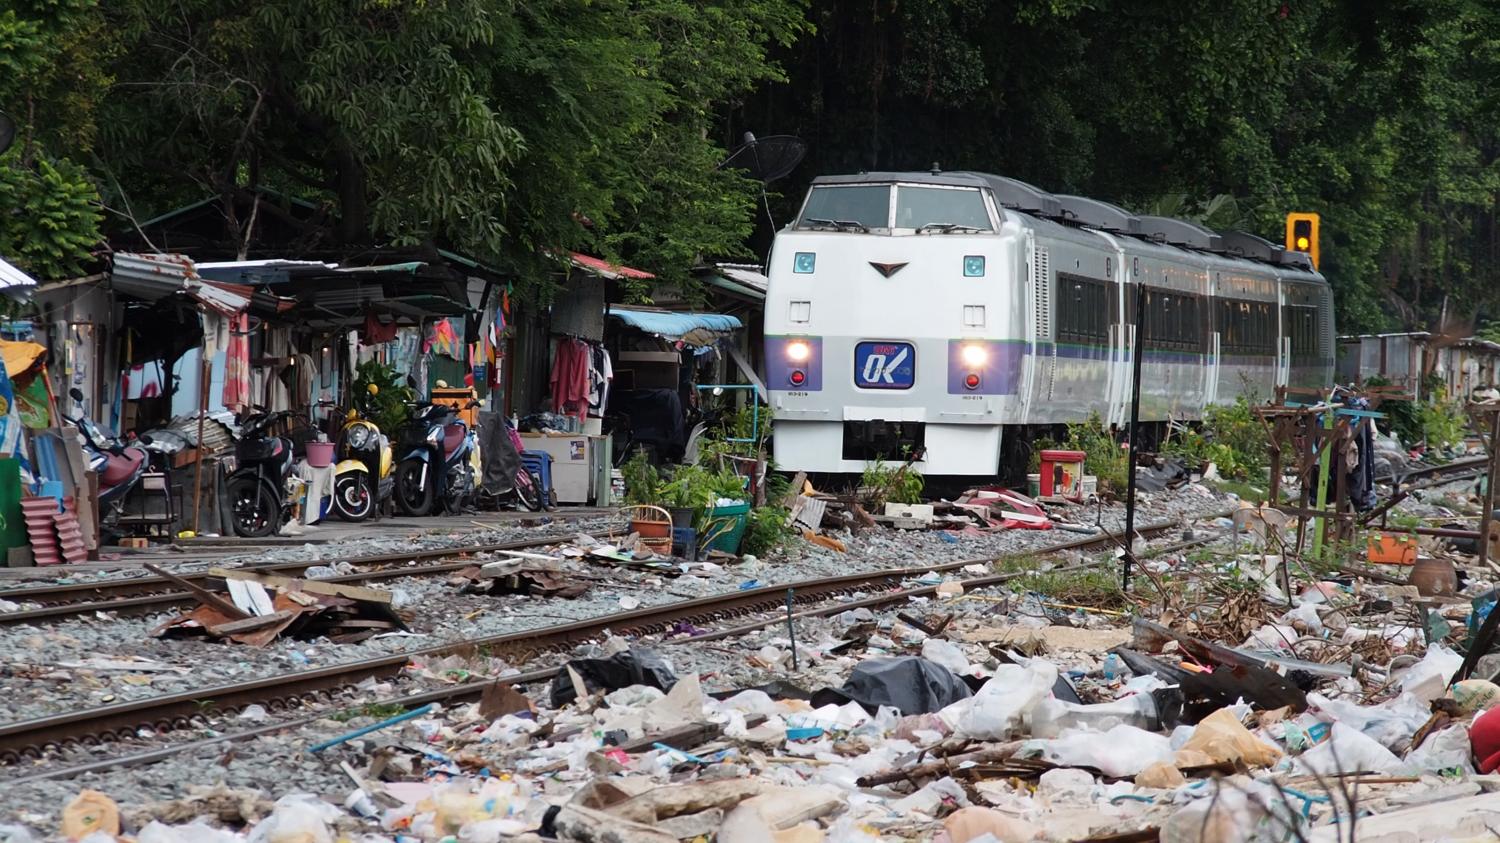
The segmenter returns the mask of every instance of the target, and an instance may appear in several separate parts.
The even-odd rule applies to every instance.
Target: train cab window
[[[992,231],[993,227],[980,192],[976,189],[899,185],[897,191],[895,229],[922,231]]]
[[[814,186],[810,192],[797,226],[801,229],[838,228],[842,230],[883,229],[888,228],[891,186],[886,185],[834,185]]]

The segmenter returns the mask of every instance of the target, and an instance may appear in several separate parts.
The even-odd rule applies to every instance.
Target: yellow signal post
[[[1317,213],[1295,212],[1286,215],[1285,240],[1285,248],[1290,251],[1302,252],[1309,255],[1315,270],[1319,267],[1320,260],[1319,241],[1319,233],[1320,217]]]

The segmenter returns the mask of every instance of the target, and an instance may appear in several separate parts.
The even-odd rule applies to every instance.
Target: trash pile
[[[869,843],[880,840],[940,839],[952,843],[1160,840],[1181,843],[1333,841],[1354,815],[1361,834],[1418,833],[1382,839],[1464,839],[1500,822],[1500,715],[1500,687],[1480,678],[1450,683],[1464,658],[1409,624],[1415,589],[1330,579],[1296,590],[1290,606],[1272,611],[1259,581],[1247,590],[1266,612],[1265,623],[1246,622],[1243,642],[1219,643],[1181,631],[1222,629],[1214,617],[1179,618],[1175,626],[1064,605],[1026,590],[997,597],[956,592],[883,615],[862,608],[804,625],[797,642],[775,637],[739,648],[736,667],[680,672],[665,654],[692,661],[691,646],[658,649],[612,637],[577,654],[543,687],[493,683],[479,702],[445,709],[431,705],[377,722],[337,724],[345,733],[308,750],[348,775],[347,791],[272,795],[203,787],[176,801],[132,807],[118,820],[142,841],[491,841],[541,839],[651,843],[685,840]],[[470,582],[528,578],[537,560],[515,559]],[[108,821],[97,793],[78,797]],[[801,670],[787,675],[790,649],[800,658]]]
[[[187,590],[200,605],[164,622],[150,633],[154,637],[169,638],[202,636],[262,648],[283,635],[302,640],[325,639],[335,644],[357,643],[378,634],[408,630],[406,621],[393,606],[394,595],[391,591],[317,580],[287,577],[245,569],[210,569],[210,576],[223,579],[224,590],[215,592],[149,564],[146,568]]]

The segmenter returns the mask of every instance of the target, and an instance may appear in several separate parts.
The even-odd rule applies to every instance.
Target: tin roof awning
[[[112,289],[148,301],[156,301],[177,294],[184,294],[206,306],[225,315],[231,315],[244,311],[250,304],[252,291],[248,287],[212,281],[201,277],[192,259],[180,254],[119,253],[113,254],[110,282]]]
[[[611,307],[609,315],[636,329],[673,341],[680,340],[692,345],[708,346],[744,327],[737,317],[722,314],[673,312]]]
[[[706,273],[702,276],[705,283],[735,296],[755,302],[764,302],[768,287],[768,280],[758,266],[731,264],[717,264],[707,268]]]
[[[0,292],[13,298],[25,301],[38,285],[37,281],[16,267],[0,258]]]
[[[653,274],[645,271],[609,263],[605,260],[580,253],[572,252],[570,258],[572,266],[578,269],[612,280],[617,280],[624,278],[639,280],[650,280],[656,278]]]

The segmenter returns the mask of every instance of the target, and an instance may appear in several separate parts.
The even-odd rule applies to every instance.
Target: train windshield
[[[888,228],[891,186],[887,185],[842,185],[816,186],[811,190],[798,224],[798,228],[809,229],[821,228],[860,231]]]
[[[983,200],[978,189],[900,185],[897,190],[896,220],[893,228],[915,230],[919,232],[988,232],[994,230]]]

